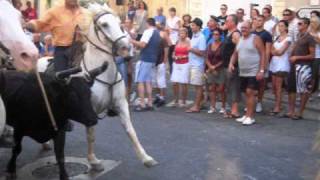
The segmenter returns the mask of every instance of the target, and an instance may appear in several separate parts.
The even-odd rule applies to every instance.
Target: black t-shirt
[[[230,60],[231,57],[236,47],[236,44],[232,42],[232,37],[235,32],[240,33],[239,30],[235,30],[235,31],[226,36],[222,45],[221,50],[222,57],[223,61],[223,66],[226,68],[228,68]]]
[[[219,21],[219,25],[222,26],[225,24],[227,17],[228,16],[219,16],[217,17]]]
[[[272,36],[268,31],[264,30],[259,32],[257,31],[251,32],[254,34],[258,35],[262,40],[265,46],[267,42],[268,43],[272,43]]]

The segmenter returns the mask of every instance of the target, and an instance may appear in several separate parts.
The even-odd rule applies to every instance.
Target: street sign
[[[310,15],[311,11],[315,10],[320,11],[320,6],[318,5],[314,5],[316,6],[309,6],[300,8],[297,12],[297,16],[300,18],[305,17],[310,18]]]

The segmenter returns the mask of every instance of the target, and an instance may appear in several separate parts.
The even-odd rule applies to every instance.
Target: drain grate
[[[38,179],[55,179],[59,178],[59,169],[57,164],[53,164],[49,163],[47,165],[40,167],[36,169],[32,172],[33,177],[37,178]],[[78,175],[81,174],[86,174],[87,171],[88,173],[88,166],[80,163],[66,162],[65,165],[66,170],[68,173],[69,177],[73,177]]]

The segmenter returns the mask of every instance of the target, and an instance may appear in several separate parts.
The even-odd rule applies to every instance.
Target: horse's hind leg
[[[7,179],[15,179],[16,177],[16,161],[19,154],[21,153],[22,149],[22,143],[23,135],[19,133],[21,131],[14,131],[14,138],[15,144],[13,148],[12,149],[12,155],[10,160],[7,166],[7,170],[8,176],[7,174]]]
[[[54,150],[56,158],[57,164],[58,162],[59,170],[60,180],[69,180],[68,175],[65,168],[65,157],[64,153],[65,139],[65,131],[63,130],[59,130],[57,135],[54,139]]]
[[[127,100],[123,97],[115,102],[117,107],[119,108],[119,113],[121,121],[121,123],[126,131],[126,132],[132,143],[136,153],[138,157],[143,163],[146,167],[150,167],[154,166],[158,164],[158,162],[156,161],[150,156],[146,153],[138,138],[135,130],[132,124],[129,111],[129,106]]]
[[[87,135],[88,149],[88,154],[87,159],[88,157],[88,162],[89,162],[93,170],[98,171],[103,171],[104,169],[103,165],[102,165],[100,160],[96,158],[95,154],[94,153],[95,134],[95,131],[93,126],[91,127],[87,127],[86,130]]]

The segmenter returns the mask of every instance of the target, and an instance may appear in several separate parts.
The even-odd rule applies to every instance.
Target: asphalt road
[[[245,127],[235,121],[223,119],[221,115],[217,114],[209,115],[204,111],[199,114],[187,114],[181,109],[163,107],[152,112],[132,113],[133,122],[141,141],[148,153],[154,157],[161,164],[151,169],[146,168],[139,162],[123,129],[118,118],[109,118],[100,121],[97,128],[96,153],[99,158],[121,161],[119,166],[99,178],[99,180],[225,180],[243,179],[247,180],[296,180],[303,179],[310,180],[315,178],[317,171],[320,167],[319,162],[319,154],[311,150],[315,135],[319,127],[319,122],[308,120],[295,121],[270,117],[265,115],[258,115],[256,125]],[[66,151],[66,156],[86,157],[86,140],[84,127],[77,125],[72,133],[68,133]],[[21,167],[38,159],[52,154],[52,152],[39,154],[40,146],[26,137],[23,146],[24,152],[20,155],[17,166]],[[1,149],[0,154],[0,168],[3,173],[11,151]]]

